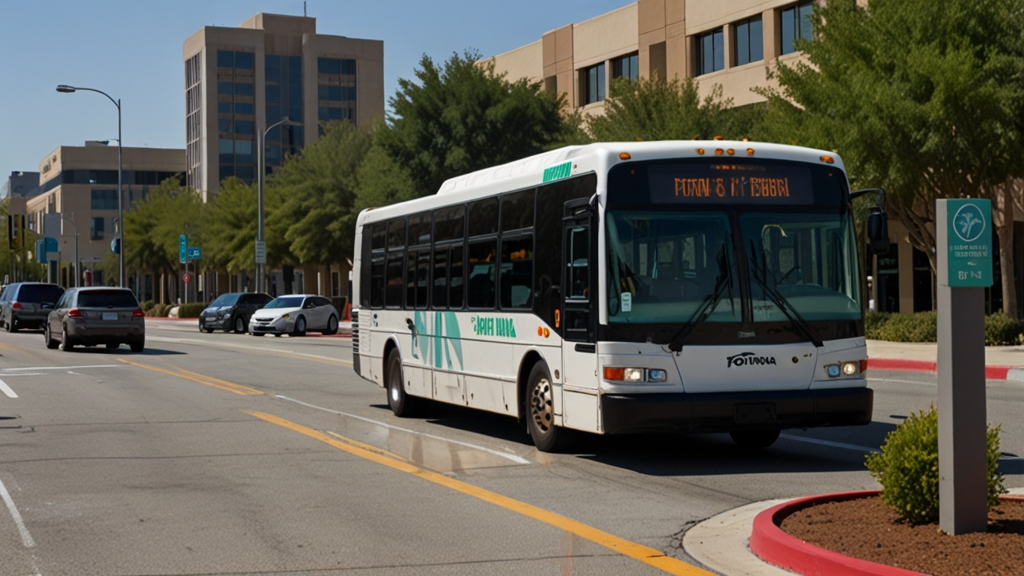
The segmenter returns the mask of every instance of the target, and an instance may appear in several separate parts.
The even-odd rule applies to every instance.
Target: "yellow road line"
[[[262,391],[232,383],[228,386],[207,380],[205,376],[202,379],[178,372],[175,372],[154,366],[132,362],[118,357],[118,361],[134,366],[193,381],[208,386],[242,395],[256,395],[265,394]]]
[[[446,476],[423,469],[404,461],[383,454],[377,449],[371,450],[358,447],[351,440],[339,441],[315,430],[291,422],[269,414],[251,411],[242,411],[260,419],[295,431],[357,456],[413,475],[556,527],[672,574],[688,576],[713,576],[711,573],[666,555],[662,552],[618,537],[587,525],[532,505],[521,502]]]
[[[164,360],[160,360],[171,368],[185,374],[191,375],[210,382],[220,384],[240,390],[250,395],[257,394],[263,394],[263,392],[258,390],[234,383],[185,369],[174,365]]]

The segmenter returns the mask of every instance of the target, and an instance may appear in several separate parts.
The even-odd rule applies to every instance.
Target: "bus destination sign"
[[[775,205],[796,205],[813,203],[813,191],[810,170],[798,167],[745,164],[726,164],[715,163],[706,165],[651,166],[649,173],[651,199],[654,203],[673,204],[728,204]]]

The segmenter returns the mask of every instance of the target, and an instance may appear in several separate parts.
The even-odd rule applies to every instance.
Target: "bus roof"
[[[602,173],[621,162],[674,158],[719,157],[715,151],[722,150],[720,157],[762,158],[799,161],[820,164],[823,156],[831,156],[836,167],[845,172],[842,159],[834,152],[795,146],[768,143],[720,140],[677,140],[648,142],[607,142],[565,147],[535,155],[505,164],[480,170],[446,180],[436,194],[384,207],[365,210],[359,216],[360,223],[367,219],[374,221],[436,208],[447,205],[540,185],[552,181],[590,172]]]

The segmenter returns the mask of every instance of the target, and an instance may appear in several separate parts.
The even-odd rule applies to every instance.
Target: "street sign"
[[[257,241],[256,245],[255,264],[266,264],[266,246],[265,242]]]
[[[200,247],[188,247],[187,251],[188,255],[188,259],[193,260],[201,259],[201,251]]]
[[[938,203],[944,204],[945,210],[938,209],[936,224],[945,228],[946,246],[938,246],[944,253],[947,264],[944,275],[940,265],[938,281],[940,285],[955,287],[990,287],[993,283],[993,262],[991,201],[986,199],[949,199]]]
[[[179,262],[183,264],[186,262],[187,256],[187,235],[179,235]]]
[[[186,283],[190,283],[192,278],[191,274],[186,272],[183,276],[183,281]]]

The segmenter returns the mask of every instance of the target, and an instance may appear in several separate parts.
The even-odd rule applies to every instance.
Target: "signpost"
[[[179,263],[185,264],[187,258],[187,236],[183,234],[179,236]]]
[[[982,199],[939,199],[936,206],[936,234],[938,301],[938,399],[940,529],[952,535],[987,531],[987,435],[985,363],[984,289],[993,284],[991,201]]]

